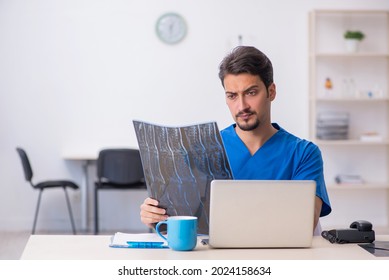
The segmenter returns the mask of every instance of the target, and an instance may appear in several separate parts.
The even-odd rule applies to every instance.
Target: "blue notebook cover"
[[[108,247],[117,248],[168,248],[167,242],[155,233],[132,234],[130,233],[117,232],[111,237],[111,241]]]

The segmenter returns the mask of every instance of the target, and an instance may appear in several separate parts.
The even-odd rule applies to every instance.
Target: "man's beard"
[[[258,118],[256,117],[254,121],[254,123],[250,124],[249,122],[243,121],[239,122],[239,114],[240,116],[239,112],[236,117],[236,123],[239,128],[244,131],[251,131],[256,129],[260,124],[260,122]]]

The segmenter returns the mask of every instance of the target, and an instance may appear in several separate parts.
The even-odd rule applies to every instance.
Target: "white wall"
[[[217,77],[218,64],[224,55],[238,43],[238,35],[243,35],[243,44],[255,46],[264,51],[273,61],[278,94],[273,106],[273,119],[291,132],[308,138],[308,11],[315,9],[389,9],[388,0],[339,0],[276,0],[213,1],[201,0],[104,0],[56,0],[0,0],[0,177],[2,181],[0,188],[0,230],[30,230],[37,194],[24,182],[20,162],[15,151],[17,144],[28,150],[37,180],[51,178],[71,178],[81,183],[81,163],[65,161],[61,154],[72,149],[93,151],[105,146],[137,146],[131,120],[136,119],[171,125],[216,120],[221,129],[231,123],[231,119],[224,102],[223,90]],[[102,205],[109,214],[102,214],[102,227],[125,227],[129,230],[144,230],[139,220],[139,205],[147,193],[137,193],[133,199],[129,194],[114,208],[109,199],[103,199]],[[161,43],[154,32],[156,21],[161,14],[170,11],[179,12],[186,20],[189,28],[188,35],[182,43],[172,46]],[[69,229],[66,209],[51,210],[52,206],[64,205],[62,193],[54,191],[45,194],[38,229]],[[74,191],[71,196],[78,228],[81,222],[80,196]],[[94,180],[95,168],[90,168],[91,180]],[[112,224],[106,220],[114,216]]]

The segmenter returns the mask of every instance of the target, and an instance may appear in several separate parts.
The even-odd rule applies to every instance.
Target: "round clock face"
[[[187,27],[184,19],[179,15],[175,13],[168,13],[161,16],[158,20],[156,24],[156,31],[159,38],[164,42],[170,44],[175,44],[183,40],[185,36],[187,31]]]

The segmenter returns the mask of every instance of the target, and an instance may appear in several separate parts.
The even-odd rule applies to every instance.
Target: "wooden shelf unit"
[[[310,13],[309,18],[309,113],[310,122],[309,131],[310,139],[320,147],[323,157],[325,178],[334,212],[324,220],[327,227],[349,223],[353,219],[366,219],[389,232],[389,11],[357,10],[315,10]],[[339,112],[346,113],[349,118],[348,138],[340,140],[317,139],[317,123],[318,115],[324,112]],[[365,35],[357,52],[348,52],[345,47],[343,35],[346,30],[361,30]],[[359,175],[364,179],[364,184],[336,184],[334,178],[338,174]],[[361,141],[361,135],[372,132],[377,133],[380,139],[373,141]],[[328,77],[331,81],[333,86],[330,90],[325,88],[325,81]],[[367,211],[359,210],[356,205],[363,205]],[[350,207],[345,206],[350,203]]]

